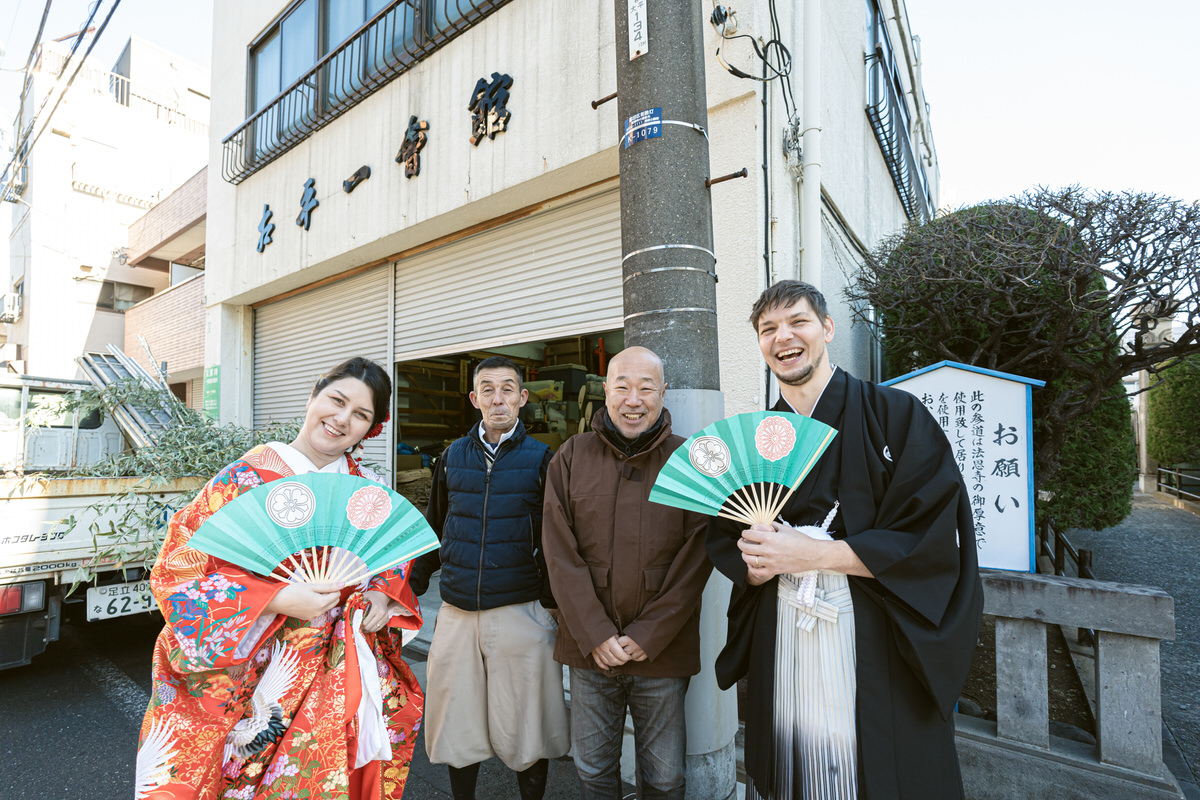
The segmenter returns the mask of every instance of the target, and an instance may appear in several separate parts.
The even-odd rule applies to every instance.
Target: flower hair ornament
[[[390,409],[383,421],[375,423],[357,444],[347,451],[347,455],[351,455],[357,450],[361,450],[366,440],[374,438],[381,434],[383,429],[383,425],[390,420]],[[353,456],[355,462],[361,466],[362,460],[361,456]]]
[[[390,420],[390,409],[383,422],[378,422],[368,431],[360,442],[368,440],[379,436],[382,432],[384,424]]]

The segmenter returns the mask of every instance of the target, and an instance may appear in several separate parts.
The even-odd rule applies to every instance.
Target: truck
[[[112,419],[98,411],[87,414],[54,411],[55,400],[90,387],[89,382],[10,375],[0,377],[0,468],[6,477],[0,478],[0,669],[26,665],[58,638],[64,612],[74,606],[87,623],[155,610],[147,579],[158,541],[170,517],[185,498],[203,486],[203,478],[187,478],[164,482],[145,477],[77,477],[89,465],[126,447],[123,435]]]

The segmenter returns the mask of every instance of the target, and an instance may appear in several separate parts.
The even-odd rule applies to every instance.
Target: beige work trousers
[[[561,757],[569,751],[569,725],[564,697],[562,666],[552,659],[557,626],[551,613],[535,601],[469,613],[444,602],[438,612],[428,658],[424,732],[429,761],[460,768],[497,756],[511,769],[522,772],[540,759]]]

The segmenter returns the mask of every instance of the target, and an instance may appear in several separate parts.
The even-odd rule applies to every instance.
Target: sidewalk
[[[1100,580],[1157,587],[1169,593],[1174,599],[1176,625],[1175,642],[1164,641],[1160,650],[1164,731],[1164,760],[1178,781],[1188,800],[1200,800],[1200,648],[1200,515],[1181,509],[1151,494],[1135,493],[1132,513],[1122,524],[1103,531],[1071,530],[1066,533],[1074,547],[1092,550],[1094,570]]]

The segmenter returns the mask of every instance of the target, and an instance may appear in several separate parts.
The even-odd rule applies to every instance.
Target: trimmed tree
[[[1142,369],[1156,370],[1200,349],[1200,206],[1148,194],[1089,193],[1075,187],[1059,191],[1039,190],[1004,201],[963,209],[910,228],[882,243],[869,257],[847,292],[859,319],[874,325],[882,341],[887,372],[893,376],[941,360],[952,360],[1047,381],[1047,386],[1033,392],[1035,477],[1037,488],[1055,493],[1041,508],[1063,526],[1108,527],[1126,516],[1136,469],[1128,404],[1121,388],[1122,377]],[[1170,316],[1185,325],[1176,341],[1149,347],[1142,342],[1150,318]]]
[[[1162,382],[1148,397],[1148,417],[1147,448],[1149,455],[1162,465],[1173,466],[1186,463],[1200,462],[1200,357],[1194,357],[1160,373]]]

